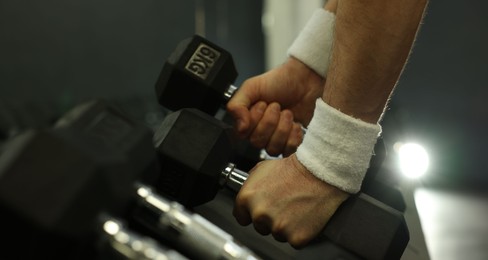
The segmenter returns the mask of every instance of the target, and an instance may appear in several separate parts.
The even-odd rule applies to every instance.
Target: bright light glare
[[[424,147],[418,144],[412,143],[405,143],[400,146],[398,151],[400,164],[400,169],[404,175],[410,178],[419,178],[425,174],[429,166],[429,157],[427,152]]]
[[[114,235],[120,231],[120,225],[113,221],[109,220],[104,223],[103,227],[106,232],[111,235]]]

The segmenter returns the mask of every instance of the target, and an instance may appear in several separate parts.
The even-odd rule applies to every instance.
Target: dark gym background
[[[394,95],[391,114],[387,114],[391,121],[395,120],[395,125],[388,125],[392,132],[397,132],[398,138],[417,140],[426,146],[431,158],[431,168],[429,172],[435,183],[450,184],[471,189],[486,190],[488,183],[488,164],[486,148],[488,147],[488,108],[487,103],[488,59],[488,17],[484,12],[488,7],[488,2],[479,0],[460,2],[452,0],[438,1],[430,1],[426,17],[409,63]]]
[[[204,13],[205,27],[203,31],[208,38],[229,50],[233,55],[240,75],[239,80],[264,71],[263,50],[263,37],[260,28],[262,4],[259,0],[246,1],[242,0],[229,2],[225,0],[199,1],[156,1],[152,0],[136,1],[121,0],[85,1],[70,0],[24,1],[0,0],[0,107],[21,107],[27,104],[37,108],[42,103],[59,110],[65,110],[81,100],[96,97],[126,100],[142,99],[146,102],[155,102],[153,86],[166,59],[179,41],[195,33],[195,18]]]
[[[27,120],[36,125],[51,114],[60,113],[82,100],[99,97],[117,100],[145,109],[157,109],[153,87],[166,58],[179,41],[195,33],[195,20],[204,9],[206,37],[232,52],[239,72],[238,84],[248,77],[264,71],[264,48],[261,22],[262,0],[183,0],[179,1],[77,0],[0,0],[0,115],[7,119],[0,126]],[[488,184],[487,168],[488,124],[487,90],[488,74],[488,17],[486,13],[488,2],[480,0],[464,1],[445,0],[441,1],[432,0],[412,56],[396,91],[384,122],[385,139],[389,144],[399,141],[416,141],[424,144],[430,154],[431,164],[426,183],[433,186],[450,187],[470,191],[485,191]]]

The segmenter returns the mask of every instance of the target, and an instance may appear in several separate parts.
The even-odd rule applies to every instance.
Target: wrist
[[[318,81],[323,82],[324,78],[322,76],[312,69],[306,64],[300,60],[292,56],[291,55],[283,65],[285,70],[289,73],[300,82],[304,83],[308,83],[310,81],[316,82]]]
[[[302,173],[306,178],[310,178],[311,180],[320,182],[321,190],[325,190],[328,194],[328,196],[326,197],[333,198],[337,198],[341,201],[338,202],[341,203],[346,199],[349,197],[350,193],[348,193],[318,178],[305,167],[297,157],[297,153],[293,154],[288,157],[284,158],[286,160],[291,160],[291,167],[293,167],[295,171],[295,172]]]
[[[299,108],[297,104],[292,104],[295,106],[294,115],[294,121],[300,123],[304,128],[308,125],[312,117],[315,105],[315,100],[323,95],[325,79],[318,74],[301,61],[293,57],[289,57],[287,61],[282,66],[282,72],[283,78],[286,78],[286,84],[292,86],[293,96],[300,99]],[[285,105],[285,108],[290,108]]]
[[[319,179],[344,191],[350,193],[357,193],[360,189],[364,177],[369,166],[370,159],[372,155],[377,138],[381,132],[381,126],[377,124],[371,124],[349,116],[335,109],[324,102],[320,99],[317,99],[316,106],[312,120],[309,125],[307,132],[302,143],[298,148],[296,154],[298,160],[315,176]]]
[[[341,98],[336,95],[335,94],[334,98],[323,98],[326,103],[330,106],[335,108],[343,113],[352,117],[368,123],[374,124],[380,122],[384,113],[385,107],[386,106],[384,102],[378,103],[371,102],[371,99],[365,100],[365,98],[358,98],[353,102],[350,101],[352,95],[349,97],[345,97]],[[327,95],[327,91],[324,92],[326,97],[332,95]]]

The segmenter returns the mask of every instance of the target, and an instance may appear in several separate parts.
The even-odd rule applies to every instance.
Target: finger
[[[271,232],[271,226],[272,222],[271,218],[264,214],[258,213],[260,214],[254,217],[253,218],[253,225],[255,230],[260,234],[264,236],[269,235]]]
[[[266,147],[266,150],[270,155],[275,156],[282,154],[287,143],[287,140],[293,128],[293,113],[289,110],[283,110],[280,115],[279,122]]]
[[[233,215],[239,224],[243,226],[246,226],[252,223],[252,219],[247,206],[247,200],[241,197],[243,196],[239,193],[236,198],[236,199],[233,210]]]
[[[273,238],[277,241],[280,242],[287,242],[287,240],[286,236],[285,236],[282,234],[276,233],[272,233]]]
[[[235,120],[235,129],[239,136],[245,136],[247,132],[251,131],[250,130],[251,118],[251,114],[247,107],[235,105],[230,105],[232,104],[228,103],[227,108],[227,110],[232,116]]]
[[[251,120],[250,121],[250,125],[247,131],[245,136],[248,137],[255,129],[263,117],[268,107],[267,103],[263,102],[265,101],[260,101],[253,105],[250,110],[250,116]]]
[[[234,94],[227,104],[235,105],[239,106],[243,106],[249,108],[253,104],[260,100],[262,100],[261,95],[262,80],[260,80],[261,76],[257,76],[249,79],[243,82],[243,83]]]
[[[287,157],[288,156],[296,152],[297,149],[303,140],[303,131],[300,124],[296,123],[293,123],[293,125],[292,130],[291,130],[287,139],[287,142],[284,149],[283,150],[283,156]]]
[[[274,226],[272,228],[272,235],[274,238],[276,240],[280,242],[287,242],[288,239],[286,238],[288,237],[286,231],[286,224],[283,223],[278,220],[275,220]]]
[[[236,130],[240,133],[245,133],[248,129],[251,120],[249,111],[252,104],[253,104],[259,100],[260,93],[258,88],[259,84],[259,80],[255,77],[245,81],[242,85],[236,92],[227,104],[227,111],[233,116],[236,121]]]
[[[279,122],[280,114],[280,105],[277,103],[271,103],[266,109],[261,119],[252,133],[249,139],[254,146],[258,148],[265,148]]]

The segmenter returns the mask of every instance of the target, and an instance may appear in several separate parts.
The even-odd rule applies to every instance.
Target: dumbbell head
[[[363,193],[353,196],[343,203],[329,221],[322,235],[334,243],[339,245],[349,251],[357,254],[365,259],[377,260],[400,259],[409,241],[409,231],[402,213],[371,197]]]
[[[232,154],[232,130],[230,126],[196,109],[182,109],[167,116],[155,134],[155,145],[160,159],[162,170],[158,181],[155,186],[160,192],[178,201],[185,206],[192,207],[209,201],[215,197],[222,184],[221,174],[231,160]]]
[[[165,63],[155,87],[157,96],[160,104],[165,107],[172,110],[177,110],[189,107],[198,109],[212,115],[216,113],[219,108],[232,94],[232,89],[228,94],[229,88],[233,89],[232,84],[237,77],[237,72],[232,57],[230,53],[202,37],[196,35],[191,38],[181,41],[174,51],[169,57]]]
[[[135,179],[145,182],[150,182],[154,181],[157,175],[157,170],[158,164],[155,151],[152,145],[152,131],[141,123],[128,116],[117,107],[102,100],[94,100],[79,105],[68,112],[56,122],[54,131],[61,136],[66,136],[72,145],[81,147],[85,145],[85,152],[93,154],[100,153],[104,155],[96,158],[102,160],[101,164],[109,165],[109,169],[115,168],[117,164],[114,162],[110,165],[109,160],[116,161],[125,165],[122,171],[112,170],[113,174],[106,174],[107,177],[114,178],[112,183],[116,185],[110,186],[116,194],[123,194],[125,190],[124,185],[119,185],[123,181],[128,185],[132,185]],[[146,168],[141,170],[141,166]]]
[[[64,257],[72,252],[83,252],[88,254],[93,247],[96,230],[99,225],[97,216],[102,212],[124,216],[132,203],[130,199],[134,181],[144,172],[154,165],[155,159],[151,141],[152,135],[150,131],[121,116],[117,111],[96,103],[77,108],[61,121],[55,129],[31,130],[17,136],[9,141],[6,146],[7,151],[0,158],[0,227],[3,235],[9,237],[9,245],[16,249],[21,245],[31,249],[27,251],[2,250],[1,254],[23,258],[24,254],[32,254],[46,258]],[[134,157],[129,162],[128,157]]]

